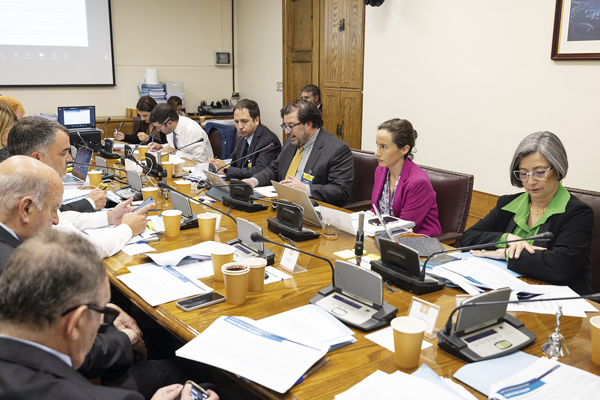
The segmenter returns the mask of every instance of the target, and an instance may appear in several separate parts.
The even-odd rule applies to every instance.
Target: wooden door
[[[341,95],[340,90],[334,89],[323,89],[321,92],[323,108],[323,113],[324,129],[335,135],[339,132],[339,126],[341,122],[340,118],[340,109],[341,101],[340,103]]]
[[[346,0],[343,2],[344,8],[343,12],[344,28],[342,37],[341,58],[341,66],[340,87],[343,88],[363,90],[363,84],[364,44],[364,31],[365,5],[363,0]]]
[[[342,42],[342,31],[340,31],[340,26],[342,18],[342,14],[343,0],[321,0],[322,29],[323,35],[320,54],[321,84],[324,87],[328,87],[339,88],[341,84]]]
[[[351,149],[361,149],[361,145],[362,137],[361,133],[362,123],[362,92],[356,91],[348,91],[340,90],[340,106],[341,120],[340,133],[339,137],[346,142]]]

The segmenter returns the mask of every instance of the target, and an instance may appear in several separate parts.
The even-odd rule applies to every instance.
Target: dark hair
[[[176,109],[177,107],[178,106],[182,106],[183,104],[181,98],[177,96],[172,96],[167,100],[167,104],[169,104],[172,108]]]
[[[98,291],[107,275],[101,258],[89,241],[77,234],[48,229],[26,241],[16,249],[0,277],[0,321],[16,324],[23,324],[31,328],[44,329],[50,327],[58,321],[66,310],[79,305],[97,302]]]
[[[148,96],[142,96],[138,101],[136,108],[138,111],[150,112],[156,107],[157,103],[152,97]]]
[[[282,108],[280,112],[282,118],[286,115],[298,110],[298,118],[300,123],[312,122],[313,128],[321,128],[323,125],[323,121],[321,113],[315,104],[301,99],[297,99],[291,101]]]
[[[7,142],[7,149],[9,156],[19,155],[30,156],[34,152],[39,152],[43,154],[47,154],[49,147],[53,145],[56,139],[56,131],[61,130],[68,134],[68,130],[63,126],[56,122],[50,121],[42,117],[32,116],[25,117],[17,121],[10,130]]]
[[[524,138],[518,146],[513,156],[509,171],[512,186],[523,188],[523,183],[515,177],[513,171],[519,170],[519,164],[523,158],[532,154],[539,153],[548,161],[557,174],[558,182],[566,177],[568,169],[568,159],[566,151],[560,139],[553,133],[546,131],[539,131],[531,134]]]
[[[319,98],[319,102],[321,99],[321,94],[320,89],[315,85],[311,84],[302,88],[300,92],[302,93],[305,92],[311,93],[312,95],[316,97],[317,95]]]
[[[163,103],[156,106],[152,111],[149,117],[149,123],[155,123],[157,122],[161,124],[168,118],[175,122],[179,120],[179,116],[173,107],[167,103]]]
[[[416,152],[415,146],[418,135],[417,131],[416,131],[408,120],[395,118],[384,122],[377,127],[377,130],[384,130],[388,132],[392,135],[392,139],[395,145],[400,149],[401,149],[407,145],[409,146],[409,150],[405,156],[405,160],[407,158],[412,161],[414,155],[412,154],[413,150]]]
[[[258,105],[255,101],[248,99],[243,99],[238,102],[234,108],[234,113],[236,109],[237,110],[247,109],[253,121],[256,117],[260,117],[260,110]]]

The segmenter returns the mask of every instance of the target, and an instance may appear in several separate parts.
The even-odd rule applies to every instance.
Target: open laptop
[[[79,183],[83,184],[86,180],[87,176],[93,153],[91,149],[84,147],[80,147],[77,153],[75,158],[72,172],[67,175],[63,180],[63,183]]]
[[[58,107],[58,122],[65,127],[72,133],[78,132],[82,133],[100,131],[96,127],[96,119],[95,106],[76,106],[74,107]]]
[[[306,192],[284,185],[274,181],[271,182],[277,193],[279,199],[287,200],[298,205],[302,206],[304,210],[303,215],[303,221],[306,223],[318,226],[322,226],[322,219],[320,215],[313,206],[311,201]]]

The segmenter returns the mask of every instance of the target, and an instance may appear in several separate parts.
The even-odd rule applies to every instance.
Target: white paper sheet
[[[254,190],[263,196],[267,197],[268,198],[272,198],[277,197],[277,193],[274,187],[271,185],[272,186],[268,186],[256,187]]]
[[[122,251],[131,256],[133,256],[139,254],[151,252],[156,251],[156,250],[147,244],[142,243],[140,244],[130,244],[123,247]]]
[[[365,336],[366,338],[383,347],[393,352],[394,352],[394,346],[393,329],[390,325],[389,327],[384,328]],[[421,347],[421,350],[423,350],[433,346],[430,342],[423,340]]]
[[[234,249],[232,246],[212,241],[206,241],[197,245],[157,254],[150,254],[148,255],[153,261],[162,266],[171,265],[178,265],[184,258],[198,256],[210,257],[212,249],[216,247],[227,247]]]

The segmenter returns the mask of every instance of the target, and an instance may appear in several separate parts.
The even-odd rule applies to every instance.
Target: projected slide
[[[97,85],[115,85],[110,14],[110,0],[0,0],[0,72],[0,86],[45,86],[68,85],[78,86]]]

